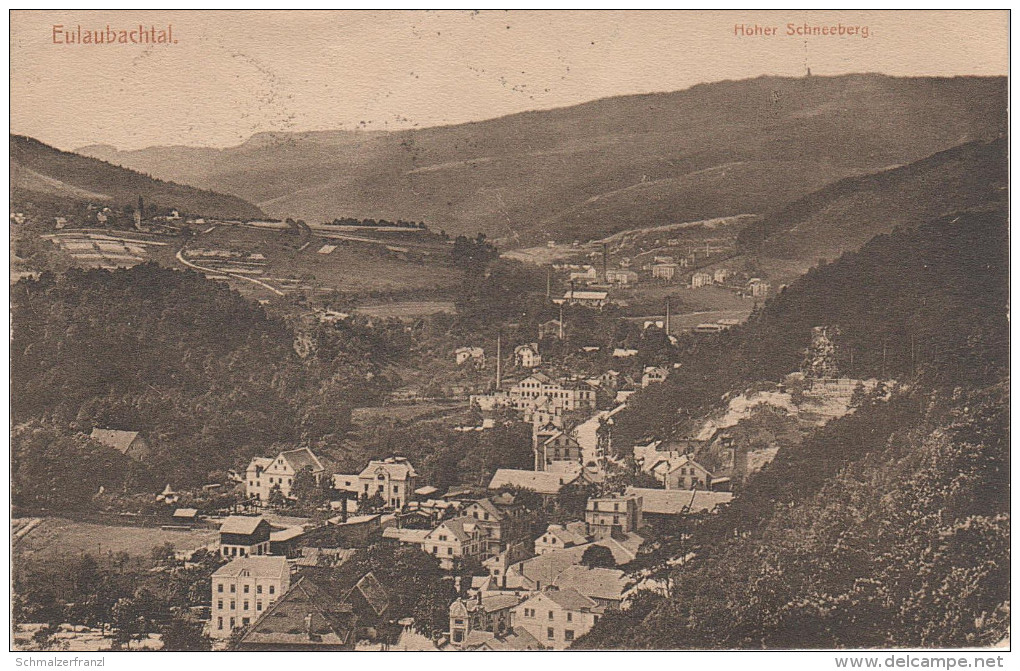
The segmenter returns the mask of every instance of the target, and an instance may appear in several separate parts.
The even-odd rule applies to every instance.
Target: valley
[[[396,649],[411,637],[424,649],[749,649],[988,646],[1008,636],[1009,440],[1009,230],[1004,78],[846,76],[733,80],[464,124],[391,132],[334,131],[260,134],[235,147],[157,147],[124,153],[104,144],[70,153],[12,134],[11,484],[19,645],[45,651],[64,641],[196,649]],[[365,617],[317,621],[316,635],[277,631],[272,615],[295,600]],[[239,585],[249,566],[269,566],[279,600],[231,601],[216,588]],[[564,609],[564,622],[531,627],[535,606]],[[502,624],[469,618],[476,605],[500,614]]]

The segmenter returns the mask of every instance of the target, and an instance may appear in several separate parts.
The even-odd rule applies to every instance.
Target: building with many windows
[[[562,650],[568,648],[574,640],[585,634],[592,628],[604,611],[596,602],[572,588],[560,589],[553,587],[537,593],[512,609],[512,624],[515,630],[525,630],[547,648]]]
[[[612,496],[593,498],[588,499],[585,514],[585,520],[589,535],[597,538],[634,532],[643,526],[641,497],[636,495],[622,496],[617,494]]]
[[[285,557],[267,556],[238,557],[215,571],[211,577],[212,593],[211,624],[210,637],[218,639],[228,638],[235,629],[246,627],[260,617],[264,611],[290,588],[290,569]]]

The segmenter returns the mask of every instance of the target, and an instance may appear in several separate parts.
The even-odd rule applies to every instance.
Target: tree
[[[362,501],[362,506],[368,510],[376,511],[385,507],[385,502],[380,494],[377,492]]]
[[[201,623],[187,618],[178,616],[174,618],[160,629],[163,643],[163,650],[170,651],[207,651],[211,649],[211,640],[203,632],[203,627]]]
[[[590,568],[616,568],[616,563],[611,550],[607,547],[600,545],[590,545],[583,553],[581,559],[581,564]]]
[[[315,478],[311,466],[305,466],[295,474],[290,493],[297,500],[299,504],[306,508],[317,508],[326,502],[325,494],[322,488]]]
[[[267,501],[272,506],[279,507],[284,505],[287,503],[287,499],[283,494],[279,483],[275,483],[270,490]]]
[[[150,556],[153,563],[160,564],[173,561],[176,556],[176,549],[173,543],[167,542],[153,547],[150,553]]]
[[[32,639],[34,644],[41,650],[50,650],[56,648],[61,647],[57,642],[55,635],[58,631],[57,625],[52,624],[46,624],[34,633]]]

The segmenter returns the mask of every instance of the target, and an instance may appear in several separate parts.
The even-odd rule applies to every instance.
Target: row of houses
[[[392,456],[379,460],[372,460],[357,474],[336,473],[329,476],[333,490],[366,499],[378,496],[386,508],[401,509],[412,499],[417,488],[418,473],[405,457]],[[300,448],[281,452],[275,457],[254,457],[245,470],[245,484],[247,497],[260,501],[268,501],[273,490],[278,490],[283,497],[290,497],[294,482],[299,472],[308,469],[318,486],[326,476],[326,468],[317,456],[308,448]]]
[[[729,500],[729,493],[677,490],[629,489],[620,494],[588,499],[584,521],[549,526],[535,539],[529,537],[524,508],[512,495],[498,491],[509,485],[530,489],[546,497],[555,497],[563,487],[585,477],[583,470],[563,473],[499,470],[490,482],[491,496],[472,500],[449,499],[408,502],[394,518],[399,521],[425,514],[432,528],[419,529],[390,526],[381,528],[381,540],[411,543],[437,558],[442,569],[450,570],[466,558],[481,560],[489,576],[475,578],[468,596],[450,604],[450,630],[442,648],[475,650],[562,649],[587,632],[605,613],[623,607],[630,584],[621,568],[594,568],[581,564],[585,552],[594,545],[608,548],[617,567],[635,560],[644,541],[639,532],[648,517],[685,515],[697,511],[710,511]],[[288,561],[277,533],[263,518],[231,517],[220,528],[220,553],[232,561],[213,574],[210,630],[213,638],[226,639],[239,629],[244,630],[232,644],[239,650],[352,650],[366,622],[385,619],[386,591],[371,575],[362,576],[339,594],[333,584],[327,589],[303,568],[301,559]],[[396,458],[372,464],[357,475],[359,495],[366,494],[360,477],[372,477],[369,493],[381,474],[385,479],[402,470],[405,483],[415,477],[408,463]],[[281,455],[290,468],[301,462],[292,454]],[[275,470],[269,465],[273,477],[285,477],[286,468]],[[355,476],[338,475],[353,489]],[[349,616],[335,618],[338,607]]]
[[[456,600],[450,605],[449,648],[462,650],[514,650],[565,649],[586,633],[607,613],[626,607],[626,599],[637,587],[621,568],[638,557],[645,540],[638,531],[644,526],[646,513],[656,517],[675,517],[697,512],[710,512],[729,501],[730,494],[688,491],[629,488],[622,493],[590,498],[586,504],[585,519],[563,524],[551,524],[534,542],[534,555],[515,562],[501,562],[498,556],[484,563],[491,573],[488,578],[475,579],[468,597]],[[582,562],[585,552],[594,545],[610,549],[616,567],[589,567]],[[539,478],[530,482],[548,493],[557,487],[545,473],[538,473]],[[508,482],[505,474],[498,473],[490,485]]]

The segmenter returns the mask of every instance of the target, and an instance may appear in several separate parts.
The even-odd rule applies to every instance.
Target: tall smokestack
[[[501,351],[501,332],[497,335],[496,380],[496,388],[497,390],[501,388],[501,372],[502,374],[501,366],[502,362]]]
[[[559,339],[562,341],[564,338],[564,333],[563,310],[563,303],[560,303],[559,310]]]
[[[602,247],[602,281],[603,283],[607,282],[607,254],[608,256],[607,247],[607,243],[603,242]]]
[[[550,267],[547,272],[547,289],[546,294],[547,300],[551,298],[551,282],[552,268]]]
[[[668,337],[670,333],[670,299],[667,295],[666,299],[665,318],[665,331]]]

